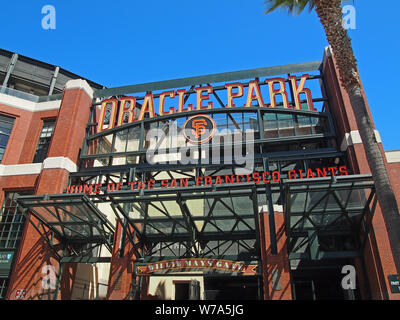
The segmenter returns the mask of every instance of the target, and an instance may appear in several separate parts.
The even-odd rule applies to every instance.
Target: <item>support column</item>
[[[110,271],[107,295],[107,300],[129,300],[134,298],[131,286],[134,268],[135,256],[132,243],[129,240],[125,232],[123,232],[123,227],[120,222],[117,222],[114,237],[114,242],[112,252]],[[121,246],[122,241],[125,241],[125,245]],[[122,247],[123,253],[120,252]],[[126,227],[130,229],[130,226]]]
[[[260,230],[261,254],[263,269],[262,271],[264,287],[264,300],[292,300],[292,293],[290,277],[290,267],[287,253],[285,227],[284,222],[284,217],[283,213],[274,213],[276,232],[276,238],[277,254],[273,254],[271,251],[270,233],[268,213],[265,209],[260,215]]]
[[[6,87],[8,83],[10,77],[13,71],[18,58],[18,54],[14,53],[11,58],[10,61],[10,62],[7,68],[7,72],[3,82],[2,86]]]

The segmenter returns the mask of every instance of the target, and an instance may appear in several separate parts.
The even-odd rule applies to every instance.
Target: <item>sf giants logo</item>
[[[188,141],[193,144],[201,144],[206,142],[210,140],[214,136],[216,129],[216,125],[214,120],[210,116],[206,115],[196,115],[191,117],[184,123],[183,128],[183,134]]]
[[[201,135],[206,132],[207,123],[205,119],[195,119],[197,120],[193,120],[192,125],[193,128],[192,131],[196,138],[200,138]]]

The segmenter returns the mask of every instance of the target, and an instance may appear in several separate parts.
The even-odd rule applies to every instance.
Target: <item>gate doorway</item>
[[[345,265],[354,265],[348,260],[341,260],[319,261],[303,261],[303,265],[299,265],[296,270],[292,270],[292,284],[293,300],[354,300],[360,298],[359,287],[357,284],[355,290],[346,290],[341,287],[342,280],[345,275],[341,273],[342,267]]]
[[[258,300],[259,298],[258,278],[254,276],[218,276],[214,277],[210,276],[211,277],[205,277],[204,281],[205,293],[205,300]]]
[[[200,300],[201,292],[201,288],[200,283],[198,280],[182,281],[177,280],[173,281],[175,292],[175,300]]]

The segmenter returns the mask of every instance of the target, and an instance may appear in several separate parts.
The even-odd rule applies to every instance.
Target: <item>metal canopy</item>
[[[97,258],[92,254],[95,247],[104,244],[111,253],[114,228],[104,214],[96,207],[96,203],[108,203],[110,208],[123,228],[124,235],[120,249],[123,253],[125,238],[132,243],[134,252],[138,257],[155,256],[212,257],[241,256],[251,260],[258,258],[259,245],[258,204],[257,192],[252,183],[243,183],[243,185],[227,187],[223,186],[216,190],[207,187],[183,188],[156,190],[147,190],[143,193],[136,191],[124,191],[110,192],[106,195],[95,196],[91,199],[83,194],[65,194],[19,197],[17,201],[25,210],[25,215],[63,262],[83,262],[88,261],[105,262],[104,258]],[[63,253],[59,254],[60,249],[65,249]]]
[[[285,224],[287,236],[289,256],[290,259],[309,258],[314,259],[348,257],[358,256],[371,224],[372,216],[376,206],[376,201],[374,185],[371,175],[352,175],[327,178],[299,179],[285,182]]]
[[[250,259],[259,249],[257,193],[248,185],[244,185],[240,190],[208,191],[201,187],[193,188],[147,191],[142,195],[135,192],[111,192],[107,195],[111,202],[111,206],[121,224],[125,226],[125,230],[129,239],[137,250],[137,254],[142,257],[151,256],[171,256],[202,257],[246,254]]]
[[[24,213],[29,221],[54,251],[60,259],[66,262],[82,262],[87,261],[82,257],[92,257],[94,248],[104,245],[111,253],[114,231],[114,227],[89,199],[88,197],[82,194],[59,194],[55,195],[25,196],[20,196],[16,201],[25,209]],[[91,262],[106,262],[110,259],[104,258],[90,259]],[[60,249],[64,252],[60,255],[59,253]]]

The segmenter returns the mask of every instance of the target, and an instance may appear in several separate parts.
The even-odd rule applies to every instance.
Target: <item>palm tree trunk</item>
[[[400,272],[400,219],[398,205],[388,177],[384,162],[383,157],[376,140],[374,130],[368,112],[360,84],[356,61],[353,52],[350,39],[342,24],[342,11],[340,5],[340,0],[314,0],[317,14],[325,30],[329,44],[330,44],[337,63],[341,81],[349,96],[356,120],[359,131],[365,150],[367,158],[375,184],[376,193],[386,226],[393,255],[398,274]]]
[[[355,115],[361,138],[363,142],[366,154],[375,184],[376,193],[382,212],[388,233],[389,239],[393,253],[398,274],[400,270],[400,220],[397,202],[389,180],[382,155],[375,137],[375,135],[366,107],[365,102],[360,85],[356,85],[348,90],[350,99]]]

